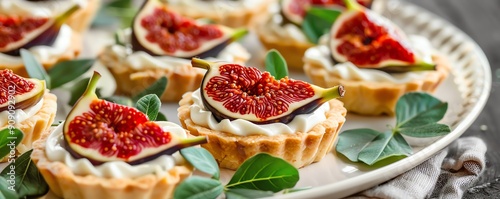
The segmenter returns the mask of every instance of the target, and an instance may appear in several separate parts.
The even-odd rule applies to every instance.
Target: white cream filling
[[[263,31],[266,36],[275,38],[275,40],[292,40],[297,42],[306,43],[310,43],[306,36],[301,29],[301,28],[295,25],[288,23],[287,23],[283,25],[281,23],[283,19],[283,17],[279,14],[273,14],[270,19],[267,20],[267,21],[261,29],[260,31]]]
[[[107,162],[98,166],[94,166],[89,160],[84,158],[76,159],[63,147],[61,145],[64,141],[62,132],[63,124],[61,124],[51,133],[47,140],[46,147],[46,152],[47,156],[50,161],[58,161],[63,163],[76,175],[82,175],[80,176],[90,175],[107,178],[135,178],[150,174],[153,174],[159,176],[163,176],[176,165],[183,161],[183,160],[179,153],[177,152],[172,155],[163,155],[150,161],[136,165],[131,165],[122,161]],[[176,124],[171,122],[156,122],[161,126],[164,131],[168,131],[179,137],[186,138],[187,136],[185,130]]]
[[[335,64],[331,61],[329,47],[326,45],[320,45],[308,49],[303,57],[305,62],[315,63],[323,66],[332,74],[339,78],[347,80],[366,81],[398,83],[405,83],[423,78],[427,75],[428,71],[420,71],[401,73],[394,73],[390,74],[376,69],[365,69],[359,68],[350,62]],[[430,42],[425,37],[414,35],[409,36],[410,42],[416,51],[418,57],[422,58],[426,62],[432,63],[432,56],[434,51]]]
[[[176,67],[181,66],[190,65],[191,60],[187,59],[168,56],[154,56],[142,51],[138,51],[134,52],[129,48],[125,46],[119,45],[113,45],[105,49],[105,50],[113,55],[122,59],[126,62],[128,66],[136,70],[149,69],[159,68],[166,69],[172,69]],[[241,44],[234,42],[225,47],[216,57],[205,58],[208,60],[215,60],[231,62],[235,62],[237,60],[234,58],[241,58],[247,61],[250,57],[250,55]],[[126,43],[130,43],[130,39],[131,33],[130,28],[124,31],[124,38]],[[122,64],[116,64],[108,67],[120,67],[125,66]]]
[[[235,1],[219,0],[210,1],[192,0],[167,0],[169,5],[175,6],[176,10],[181,13],[196,13],[198,16],[200,12],[201,13],[213,14],[214,12],[222,16],[228,13],[232,13],[241,9],[252,9],[256,7],[261,4],[266,3],[267,0],[239,0]]]
[[[63,25],[60,30],[56,40],[52,46],[35,46],[29,49],[30,52],[42,63],[52,60],[56,59],[66,53],[70,46],[73,41],[71,39],[73,32],[71,28],[67,25]],[[0,54],[0,61],[2,66],[15,68],[23,65],[23,59],[19,56],[13,56],[1,53]]]
[[[79,4],[82,9],[86,7],[88,3],[88,0],[65,0],[41,2],[34,2],[23,0],[0,0],[0,13],[6,15],[34,16],[43,17],[49,17],[56,16],[62,13],[75,4]]]
[[[282,134],[291,134],[299,132],[307,132],[317,124],[327,119],[325,113],[330,109],[328,102],[322,105],[312,113],[308,114],[302,114],[298,115],[288,124],[281,123],[263,124],[257,124],[241,119],[232,120],[225,119],[218,123],[211,112],[205,109],[200,95],[200,91],[199,89],[192,93],[192,98],[194,102],[190,107],[190,112],[191,120],[196,124],[216,131],[220,131],[233,134],[235,135],[244,136],[256,134],[271,136]]]
[[[0,112],[0,126],[4,126],[8,124],[10,120],[11,121],[14,121],[15,124],[17,124],[24,121],[29,118],[33,116],[42,108],[43,104],[43,97],[38,103],[33,106],[30,107],[25,109],[15,109],[11,111],[7,110]],[[12,120],[12,116],[16,117],[14,118],[16,119]]]

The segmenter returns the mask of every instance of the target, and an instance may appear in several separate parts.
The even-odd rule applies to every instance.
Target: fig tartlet
[[[268,72],[261,72],[256,68],[221,62],[212,63],[197,59],[193,59],[193,66],[209,68],[199,90],[185,94],[179,104],[178,112],[180,123],[192,135],[198,136],[203,135],[208,137],[209,142],[201,146],[211,152],[221,167],[235,170],[247,159],[258,153],[267,153],[285,160],[298,168],[320,161],[331,149],[337,139],[337,135],[345,121],[346,110],[341,102],[335,98],[343,96],[343,86],[338,86],[327,89],[320,88],[302,81],[285,78],[276,81]]]
[[[174,10],[181,14],[181,15],[196,19],[207,19],[215,22],[215,23],[224,25],[235,28],[242,27],[252,28],[260,18],[264,17],[270,4],[276,1],[274,0],[237,0],[233,1],[221,0],[167,0],[167,4]]]
[[[20,49],[26,49],[30,51],[46,69],[50,68],[56,63],[61,61],[74,59],[80,53],[82,44],[82,36],[65,23],[69,17],[80,9],[79,4],[69,2],[60,6],[56,9],[51,9],[47,7],[38,6],[37,2],[19,1],[2,1],[0,7],[0,29],[9,30],[0,33],[0,64],[0,69],[10,69],[21,76],[28,77],[23,61],[20,56]]]
[[[57,110],[57,97],[49,92],[45,87],[45,82],[37,79],[25,79],[15,74],[10,70],[0,70],[0,85],[2,93],[0,99],[1,103],[0,112],[0,129],[2,129],[14,127],[20,129],[24,134],[22,142],[16,147],[16,155],[22,154],[32,148],[32,143],[40,138],[43,132],[50,128],[54,121]],[[7,161],[10,157],[0,157],[0,162]],[[11,94],[15,98],[9,97]]]
[[[447,59],[436,51],[425,37],[414,35],[408,36],[389,20],[357,4],[352,0],[348,0],[348,9],[337,18],[331,29],[328,44],[315,46],[307,50],[304,59],[304,71],[314,84],[325,86],[341,84],[349,91],[342,100],[348,111],[364,115],[394,115],[394,108],[399,97],[408,92],[416,91],[433,92],[448,76],[450,69]]]
[[[176,152],[180,149],[206,142],[206,137],[187,138],[185,130],[180,126],[170,122],[159,122],[149,121],[145,114],[134,108],[112,103],[104,100],[98,99],[95,93],[97,82],[100,77],[99,73],[94,73],[85,92],[75,105],[68,115],[64,123],[51,131],[46,131],[40,140],[35,142],[31,157],[52,191],[56,196],[64,198],[81,199],[107,198],[112,199],[131,199],[142,198],[147,199],[172,198],[175,187],[193,172],[193,167]]]
[[[248,31],[244,29],[232,29],[221,25],[211,24],[206,24],[181,16],[170,8],[156,0],[148,0],[143,6],[135,18],[132,28],[123,32],[119,38],[123,38],[123,44],[116,44],[106,47],[98,58],[110,71],[117,81],[117,93],[132,96],[140,92],[162,77],[166,77],[168,81],[167,88],[161,97],[161,101],[179,101],[185,92],[192,91],[198,88],[204,73],[201,69],[191,68],[189,58],[194,57],[199,57],[243,63],[249,59],[249,54],[242,46],[234,41],[245,35]],[[149,23],[154,21],[162,21],[165,23]]]

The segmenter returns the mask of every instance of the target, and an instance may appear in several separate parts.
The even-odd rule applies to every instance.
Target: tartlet
[[[269,5],[275,1],[273,0],[245,0],[229,1],[217,0],[213,1],[195,0],[168,0],[167,4],[182,15],[196,19],[206,19],[211,20],[218,24],[222,24],[233,28],[240,27],[245,27],[252,28],[259,19],[266,15]]]
[[[180,122],[185,129],[192,135],[198,136],[202,135],[206,136],[210,142],[200,145],[210,151],[217,161],[220,167],[235,170],[247,159],[259,153],[268,153],[274,156],[284,159],[296,167],[300,168],[319,161],[329,152],[336,142],[338,134],[345,121],[346,110],[343,106],[343,103],[335,99],[329,101],[323,105],[329,107],[319,114],[323,114],[326,119],[318,123],[305,132],[295,132],[283,134],[276,132],[278,134],[273,136],[257,134],[243,135],[238,135],[218,130],[213,130],[206,124],[197,124],[192,118],[192,105],[196,103],[193,99],[193,91],[185,94],[179,103],[178,114]],[[228,121],[222,121],[218,124],[224,123],[228,124]],[[200,107],[200,100],[196,100]],[[209,120],[216,121],[213,118]]]
[[[68,19],[67,24],[75,31],[81,34],[85,33],[90,27],[94,18],[101,6],[101,0],[85,0],[80,4],[83,4],[81,9],[74,14]],[[82,2],[81,0],[75,0],[78,2]]]
[[[165,198],[163,199],[171,198],[176,186],[193,172],[193,167],[184,161],[179,163],[161,175],[153,173],[133,178],[125,177],[121,178],[107,177],[101,177],[93,175],[85,175],[75,174],[71,168],[63,162],[50,160],[49,155],[46,151],[48,145],[56,143],[48,141],[52,131],[56,132],[57,129],[61,130],[62,125],[55,130],[49,130],[44,133],[40,139],[33,144],[33,150],[31,157],[37,167],[52,191],[56,196],[64,198],[81,199],[106,198],[111,199],[126,199],[147,198],[156,199]],[[117,166],[111,171],[118,171]]]

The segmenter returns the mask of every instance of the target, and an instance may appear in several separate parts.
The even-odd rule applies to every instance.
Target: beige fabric
[[[397,84],[382,82],[372,82],[356,80],[345,80],[328,71],[325,67],[315,62],[309,62],[305,63],[304,68],[305,73],[312,81],[316,85],[324,87],[332,87],[340,84],[344,86],[346,93],[340,100],[344,102],[348,111],[364,115],[380,115],[385,114],[390,115],[394,115],[394,108],[399,97],[408,92],[417,91],[434,92],[437,87],[446,79],[450,71],[450,67],[447,59],[442,56],[434,56],[434,60],[437,64],[437,70],[429,72],[425,79],[412,81],[405,84]]]
[[[182,180],[191,175],[193,168],[189,164],[176,166],[170,170],[165,176],[161,177],[151,174],[134,179],[124,178],[104,178],[88,175],[84,176],[76,175],[62,162],[53,162],[49,160],[46,155],[45,148],[47,139],[51,132],[48,130],[42,136],[40,140],[36,141],[33,145],[33,151],[31,157],[49,186],[51,191],[58,197],[70,199],[95,199],[99,198],[114,199],[171,199],[175,188]]]
[[[274,136],[257,135],[243,136],[239,136],[228,133],[212,130],[205,127],[194,124],[190,117],[190,105],[194,103],[191,98],[192,93],[186,93],[181,101],[179,102],[180,106],[178,110],[179,118],[181,124],[190,134],[195,136],[204,135],[208,137],[208,143],[200,145],[210,151],[218,162],[220,167],[235,170],[247,159],[256,154],[265,152],[277,157],[282,158],[299,168],[321,160],[331,149],[336,141],[339,132],[345,121],[346,110],[341,102],[335,99],[328,102],[330,106],[330,110],[325,113],[327,119],[313,127],[309,132],[297,132],[293,134],[282,134]]]

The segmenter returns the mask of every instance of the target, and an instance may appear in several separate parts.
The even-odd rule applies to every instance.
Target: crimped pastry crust
[[[448,60],[441,55],[434,55],[433,59],[437,65],[437,70],[428,72],[424,79],[417,80],[405,83],[406,84],[398,84],[383,82],[376,82],[353,80],[344,80],[332,73],[323,66],[315,62],[306,62],[304,66],[304,70],[307,76],[311,79],[314,84],[324,87],[329,87],[340,84],[344,86],[346,93],[344,97],[340,99],[344,104],[348,111],[364,115],[382,115],[384,114],[392,116],[395,112],[395,105],[400,96],[404,95],[406,93],[415,91],[434,92],[437,87],[444,81],[450,72],[450,68]]]
[[[125,57],[121,57],[112,52],[108,49],[106,49],[100,54],[99,59],[109,70],[116,80],[117,85],[116,92],[124,95],[133,96],[139,93],[162,77],[166,77],[168,81],[167,83],[167,87],[161,97],[162,102],[175,102],[179,101],[184,93],[195,90],[199,87],[206,72],[206,70],[192,67],[188,61],[186,65],[173,67],[175,69],[165,69],[149,67],[146,66],[147,69],[139,70],[133,69],[126,60]],[[235,57],[235,63],[244,63],[247,58],[239,57],[241,58]]]
[[[90,175],[84,176],[75,175],[63,162],[53,162],[47,159],[45,151],[47,139],[51,132],[49,129],[42,136],[40,140],[36,141],[33,145],[33,151],[31,157],[37,167],[49,186],[51,191],[58,197],[72,199],[95,199],[99,198],[114,199],[167,199],[172,198],[175,187],[184,179],[192,173],[193,168],[189,165],[179,165],[169,170],[166,176],[161,177],[151,174],[134,179],[126,178],[115,179],[113,178],[102,178]]]
[[[24,133],[24,137],[22,142],[17,148],[17,155],[21,154],[32,148],[32,143],[37,140],[41,137],[42,133],[50,128],[54,121],[57,110],[57,97],[53,94],[46,91],[43,98],[43,103],[41,108],[36,114],[29,118],[21,122],[15,124],[15,127],[20,129]],[[4,162],[8,160],[8,157],[4,157],[3,159],[0,159],[0,162]],[[8,128],[9,124],[6,124],[0,128],[1,129]]]
[[[81,34],[82,34],[87,31],[91,24],[94,18],[94,17],[99,9],[101,4],[101,0],[87,0],[87,5],[86,7],[75,12],[66,22],[73,30]]]
[[[263,17],[267,15],[267,10],[269,6],[275,1],[273,0],[269,0],[265,1],[262,1],[262,3],[254,5],[250,8],[246,9],[236,8],[229,12],[220,13],[215,10],[212,12],[208,12],[204,10],[200,11],[192,7],[182,6],[184,5],[169,4],[169,8],[182,15],[190,18],[197,19],[204,18],[212,20],[217,24],[219,24],[234,28],[242,27],[253,28],[257,22]]]
[[[73,31],[72,34],[71,43],[69,47],[70,48],[65,51],[65,53],[58,57],[50,60],[46,60],[42,63],[41,63],[43,67],[47,70],[57,63],[63,61],[75,59],[80,53],[82,49],[82,35],[79,33]],[[29,77],[29,76],[24,66],[24,64],[15,66],[8,66],[2,65],[2,62],[0,62],[0,70],[3,69],[11,69],[14,73],[24,77]]]
[[[191,119],[190,114],[190,107],[193,103],[191,92],[185,94],[179,104],[178,112],[180,123],[190,134],[195,136],[204,135],[208,137],[208,143],[200,145],[210,151],[217,161],[220,167],[235,170],[247,159],[256,154],[261,153],[268,153],[274,156],[282,158],[298,168],[306,166],[312,163],[320,161],[331,149],[335,143],[339,132],[345,121],[346,110],[343,106],[343,103],[335,99],[328,102],[330,106],[330,110],[325,113],[327,119],[319,123],[307,132],[297,132],[293,134],[282,134],[274,136],[257,135],[239,136],[228,133],[212,130],[206,127],[195,124]]]

